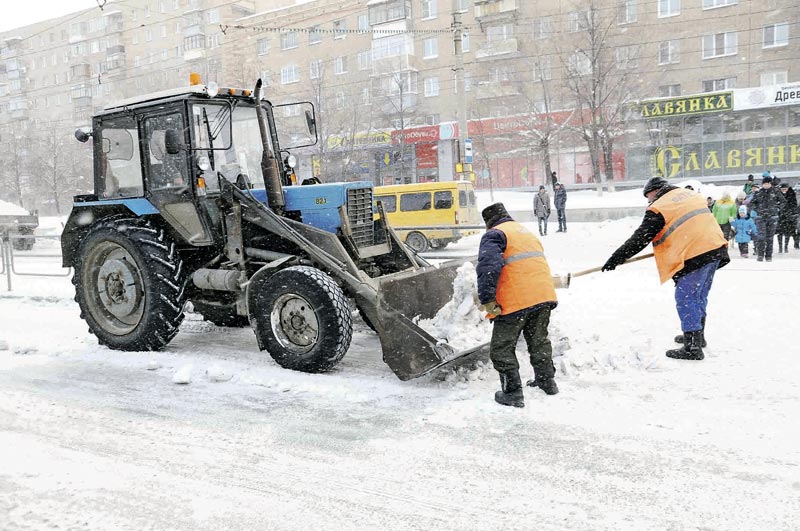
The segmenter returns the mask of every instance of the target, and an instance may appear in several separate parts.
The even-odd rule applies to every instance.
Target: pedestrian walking
[[[534,197],[534,204],[533,206],[534,214],[538,221],[538,227],[540,236],[547,235],[547,231],[548,219],[551,212],[551,208],[549,196],[544,185],[540,185],[538,193]]]
[[[490,358],[500,377],[501,390],[495,393],[495,400],[502,405],[524,407],[524,399],[518,361],[515,352],[520,333],[525,339],[531,364],[534,370],[534,378],[526,382],[527,386],[540,388],[548,395],[558,394],[552,355],[552,346],[548,336],[550,313],[558,304],[550,270],[540,241],[534,234],[512,219],[502,203],[495,203],[481,211],[487,230],[481,238],[477,268],[477,283],[480,308],[488,313],[493,325],[490,347]]]
[[[749,258],[749,246],[754,237],[757,233],[757,229],[754,220],[750,217],[746,206],[742,205],[737,213],[737,217],[732,224],[732,229],[735,235],[735,240],[738,245],[741,257],[745,258]]]
[[[731,222],[735,217],[737,213],[737,208],[735,202],[733,201],[729,192],[725,191],[720,199],[715,202],[712,208],[712,213],[720,227],[727,242],[731,239]]]
[[[566,219],[566,211],[567,193],[563,183],[558,183],[556,189],[554,196],[554,205],[557,211],[557,214],[559,226],[557,232],[567,232]]]
[[[797,237],[798,205],[797,198],[794,190],[787,185],[789,183],[781,182],[779,189],[785,200],[785,202],[779,213],[777,225],[777,229],[779,253],[788,253],[790,239],[794,237],[795,245],[797,244]]]
[[[753,196],[749,206],[758,213],[755,220],[757,231],[756,248],[758,261],[772,262],[773,248],[779,214],[785,202],[784,196],[772,186],[772,177],[768,175],[762,178],[762,186]]]
[[[692,192],[669,185],[667,181],[659,177],[654,177],[647,182],[643,192],[649,204],[642,222],[629,239],[617,249],[602,267],[602,271],[611,271],[639,252],[652,242],[659,275],[662,283],[672,278],[676,285],[675,300],[683,334],[675,338],[676,342],[684,344],[681,348],[668,350],[666,356],[677,359],[692,360],[704,360],[703,348],[706,344],[704,334],[706,320],[708,296],[716,270],[730,262],[725,239],[719,226],[699,195]]]

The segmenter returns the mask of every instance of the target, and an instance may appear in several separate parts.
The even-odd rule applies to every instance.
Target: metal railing
[[[14,246],[14,241],[29,240],[55,240],[60,241],[60,235],[34,235],[4,234],[0,240],[0,275],[5,274],[7,278],[7,291],[12,291],[12,276],[49,277],[69,277],[72,273],[72,267],[66,268],[60,267],[62,255],[59,248],[59,253],[42,253],[27,251],[15,251]],[[59,273],[28,270],[18,268],[17,262],[32,259],[41,259],[43,258],[48,259],[55,258],[59,259],[59,265],[60,269],[66,269],[66,272]]]

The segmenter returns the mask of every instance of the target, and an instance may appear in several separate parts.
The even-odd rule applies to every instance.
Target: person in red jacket
[[[490,346],[490,359],[500,376],[501,390],[495,393],[495,400],[502,405],[524,407],[524,399],[516,352],[516,345],[521,332],[525,338],[535,377],[527,382],[527,386],[540,388],[548,395],[558,394],[555,378],[555,368],[552,361],[552,346],[547,334],[551,311],[558,305],[550,270],[540,242],[536,236],[511,218],[502,203],[495,203],[481,211],[488,231],[481,238],[477,268],[478,295],[482,310],[486,311],[493,324]]]
[[[691,191],[670,186],[666,180],[656,177],[647,181],[643,192],[649,203],[642,223],[625,243],[617,249],[603,266],[601,271],[611,271],[639,252],[652,242],[656,263],[662,284],[672,278],[676,285],[675,298],[683,334],[674,339],[679,343],[683,343],[683,347],[667,351],[666,355],[671,358],[689,360],[701,360],[705,357],[702,349],[706,344],[704,334],[708,296],[716,270],[730,262],[727,242],[718,223],[708,209],[701,196]]]

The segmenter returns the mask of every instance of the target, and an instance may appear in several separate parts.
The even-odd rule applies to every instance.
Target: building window
[[[424,40],[424,47],[423,58],[425,59],[434,58],[438,56],[438,42],[437,38],[433,37]]]
[[[257,43],[258,55],[267,55],[269,51],[270,43],[269,38],[258,39]]]
[[[623,0],[618,3],[617,22],[619,24],[624,24],[636,22],[637,18],[637,0]]]
[[[269,70],[265,70],[260,72],[260,78],[262,81],[263,86],[268,87],[272,85],[272,78],[271,71]]]
[[[365,70],[371,67],[371,51],[367,50],[367,51],[358,52],[357,59],[358,57],[358,66],[359,70]]]
[[[658,17],[664,17],[675,16],[680,14],[680,0],[658,0]]]
[[[728,6],[737,4],[737,0],[703,0],[703,9],[707,9]]]
[[[371,92],[369,87],[363,87],[361,91],[361,103],[367,106],[370,102],[370,92]]]
[[[358,30],[361,32],[367,32],[369,29],[369,19],[368,15],[359,15],[358,20]]]
[[[339,75],[347,72],[347,56],[337,56],[334,62],[335,68],[335,74]]]
[[[464,12],[468,11],[469,7],[469,0],[455,0],[454,8],[456,12]]]
[[[568,73],[571,75],[577,75],[579,76],[591,74],[592,66],[590,60],[584,53],[578,52],[574,52],[568,59]]]
[[[437,0],[422,0],[422,19],[431,19],[437,17]]]
[[[680,48],[679,50],[680,41],[676,40],[670,40],[659,43],[658,60],[658,64],[661,65],[679,63],[680,61]]]
[[[553,33],[553,24],[552,17],[543,17],[533,21],[533,35],[534,39],[545,39],[550,37]]]
[[[737,53],[737,36],[736,32],[726,32],[710,35],[703,36],[703,59],[734,55]]]
[[[281,49],[286,50],[293,49],[298,47],[297,38],[297,33],[294,31],[288,31],[281,34]]]
[[[775,71],[762,73],[760,77],[761,86],[777,85],[784,84],[788,83],[788,72],[784,70],[785,71]]]
[[[298,82],[300,81],[299,73],[299,69],[297,65],[289,65],[282,68],[281,73],[281,83],[286,84]]]
[[[781,23],[768,25],[763,28],[763,47],[766,48],[784,46],[788,44],[789,36],[789,23]]]
[[[220,20],[219,14],[219,10],[217,9],[213,9],[206,12],[206,19],[208,24],[218,24]]]
[[[436,113],[436,114],[425,115],[425,124],[428,125],[436,125],[440,123],[440,114]]]
[[[502,41],[513,38],[513,25],[509,24],[494,26],[488,26],[486,33],[486,39],[487,43],[497,42]]]
[[[407,0],[389,0],[368,7],[369,13],[369,22],[372,26],[396,20],[400,20],[411,17],[410,4]]]
[[[322,39],[322,34],[320,30],[319,26],[315,26],[309,29],[309,45],[312,45],[320,43]]]
[[[573,11],[568,13],[568,28],[570,32],[584,31],[588,29],[589,17],[590,15],[588,11],[584,10],[580,11]]]
[[[465,53],[470,51],[470,37],[469,32],[465,32],[463,33],[462,34],[462,53]]]
[[[164,23],[164,25],[161,25],[160,28],[161,38],[166,38],[167,36],[167,27]]]
[[[145,39],[147,42],[151,42],[153,38],[152,31],[152,30],[148,28],[148,29],[145,30]]]
[[[310,79],[320,79],[322,72],[322,60],[315,60],[310,62],[309,69],[309,75]]]
[[[728,78],[717,79],[709,80],[705,80],[702,82],[703,92],[712,92],[716,91],[727,90],[735,88],[736,77],[730,77]]]
[[[429,78],[425,78],[424,83],[424,97],[432,97],[439,96],[439,77],[431,77]]]
[[[669,85],[663,85],[659,87],[659,93],[660,97],[675,97],[681,95],[681,84],[671,84]]]
[[[334,33],[334,39],[340,39],[345,38],[347,33],[346,24],[346,20],[337,20],[339,21],[334,21],[333,25]]]
[[[638,46],[632,45],[627,46],[621,46],[615,50],[616,62],[619,69],[630,69],[638,67],[638,54],[639,56]]]

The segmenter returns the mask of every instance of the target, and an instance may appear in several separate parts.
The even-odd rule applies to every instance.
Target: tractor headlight
[[[206,91],[207,93],[210,98],[214,98],[219,92],[219,86],[215,81],[214,83],[213,81],[208,83],[206,87]]]
[[[293,169],[296,167],[297,163],[297,159],[293,154],[289,154],[286,159],[286,163],[289,167]]]
[[[202,171],[207,171],[211,167],[209,158],[207,156],[203,155],[199,157],[198,156],[197,162],[198,168]]]

